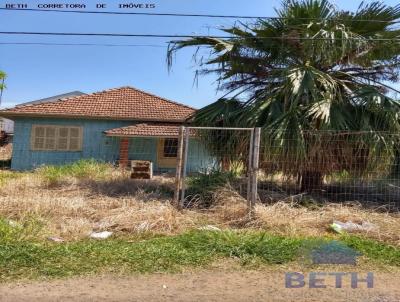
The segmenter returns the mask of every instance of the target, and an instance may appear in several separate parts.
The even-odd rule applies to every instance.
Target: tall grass
[[[83,159],[72,163],[64,165],[56,166],[53,165],[40,167],[36,171],[38,175],[50,185],[55,184],[67,178],[72,177],[79,179],[94,179],[105,178],[107,170],[111,168],[110,164],[100,162],[93,159]]]
[[[200,202],[202,206],[209,206],[212,204],[214,195],[218,190],[227,186],[235,181],[236,175],[232,172],[225,172],[217,170],[214,170],[208,173],[202,173],[188,178],[188,188],[186,194],[190,198],[194,198]]]
[[[7,183],[7,181],[12,180],[10,179],[15,179],[20,177],[23,176],[23,173],[21,173],[5,170],[1,170],[0,168],[0,185]]]

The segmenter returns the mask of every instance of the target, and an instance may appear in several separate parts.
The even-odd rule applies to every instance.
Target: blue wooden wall
[[[119,159],[119,145],[120,139],[117,137],[108,137],[104,135],[103,131],[124,126],[131,125],[135,122],[127,121],[68,119],[36,118],[17,118],[15,122],[13,145],[13,151],[11,167],[14,170],[30,170],[43,165],[59,165],[73,162],[80,159],[88,159],[92,158],[97,160],[114,163]],[[64,125],[79,126],[83,127],[83,139],[82,150],[76,152],[54,151],[32,151],[30,144],[31,128],[33,124],[56,125]],[[149,160],[153,162],[154,170],[161,172],[168,171],[168,169],[160,169],[157,165],[157,138],[152,138],[131,138],[129,146],[129,159]],[[197,141],[191,139],[189,144],[188,161],[188,172],[195,172],[209,168],[212,163],[211,157],[207,155],[206,149]]]

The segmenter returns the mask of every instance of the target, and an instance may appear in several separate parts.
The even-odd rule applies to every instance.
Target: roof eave
[[[109,137],[120,137],[124,138],[128,137],[135,138],[150,138],[148,137],[155,138],[172,138],[179,137],[179,135],[141,135],[123,134],[109,134],[105,133],[106,136]]]
[[[121,120],[132,121],[155,122],[162,122],[181,123],[185,123],[187,120],[187,118],[183,119],[158,119],[144,118],[127,117],[109,116],[99,116],[77,115],[53,114],[44,114],[24,113],[10,112],[4,111],[0,111],[0,117],[5,117],[10,119],[14,118],[25,117],[29,117],[52,118],[58,118],[77,119],[81,119],[104,120]]]

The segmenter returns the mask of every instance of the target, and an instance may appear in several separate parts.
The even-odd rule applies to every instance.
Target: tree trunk
[[[301,175],[301,191],[304,192],[312,192],[312,191],[321,189],[323,185],[323,175],[321,172],[315,171],[303,171]]]

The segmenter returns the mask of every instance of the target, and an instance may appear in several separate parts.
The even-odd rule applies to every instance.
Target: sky
[[[172,70],[168,71],[166,57],[168,39],[162,38],[85,37],[27,36],[0,35],[0,43],[28,42],[61,43],[88,43],[148,45],[131,47],[83,46],[0,45],[0,70],[7,72],[6,87],[3,93],[2,107],[10,107],[20,103],[48,97],[77,90],[88,93],[129,85],[175,101],[199,108],[217,100],[221,93],[217,93],[216,75],[201,76],[195,84],[194,79],[196,64],[193,60],[194,49],[186,49],[177,53]],[[150,34],[187,34],[191,35],[218,34],[217,27],[227,27],[233,24],[237,19],[122,15],[78,14],[47,12],[7,11],[1,10],[0,15],[0,31],[74,32]],[[276,15],[274,9],[280,6],[280,0],[168,0],[116,1],[107,0],[43,1],[25,1],[32,8],[37,8],[37,4],[54,3],[83,3],[87,5],[86,10],[95,10],[96,3],[107,3],[107,11],[158,12],[167,13],[272,16]],[[118,3],[143,3],[154,4],[156,8],[140,9],[118,9]],[[342,9],[355,10],[361,2],[352,0],[336,0],[332,2]],[[24,1],[0,0],[0,7],[13,3],[24,3]],[[399,0],[386,0],[387,5],[396,5]]]

